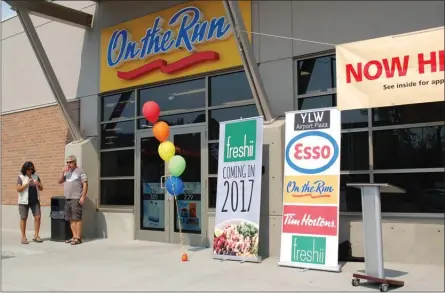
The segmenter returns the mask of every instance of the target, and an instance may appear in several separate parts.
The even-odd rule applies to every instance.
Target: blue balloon
[[[176,196],[177,196],[183,193],[184,189],[184,185],[182,180],[181,179],[181,178],[174,176],[169,176],[166,181],[165,184],[165,186],[167,190],[171,195]]]

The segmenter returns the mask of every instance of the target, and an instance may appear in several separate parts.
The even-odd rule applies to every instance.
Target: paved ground
[[[363,263],[347,263],[343,268],[343,273],[335,273],[315,271],[302,271],[298,269],[281,267],[277,266],[277,260],[271,258],[264,260],[262,264],[242,263],[230,261],[222,262],[211,258],[210,249],[196,250],[188,250],[190,261],[185,263],[180,261],[181,251],[180,246],[138,241],[116,243],[106,239],[87,242],[77,246],[72,246],[61,243],[46,241],[42,244],[34,243],[22,246],[19,242],[19,233],[7,231],[2,233],[2,291],[100,291],[168,291],[254,291],[368,291],[379,292],[376,286],[351,287],[351,273],[363,269]],[[388,271],[388,274],[406,282],[405,286],[394,291],[444,291],[444,267],[394,264],[388,263],[384,266],[397,271]]]

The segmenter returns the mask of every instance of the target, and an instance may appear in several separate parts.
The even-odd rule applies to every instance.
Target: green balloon
[[[175,155],[169,160],[168,165],[168,169],[171,175],[174,176],[179,177],[184,171],[186,167],[186,163],[184,158],[183,157],[179,155]]]

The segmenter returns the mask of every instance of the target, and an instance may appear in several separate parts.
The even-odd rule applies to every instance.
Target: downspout
[[[241,34],[240,31],[246,31],[245,26],[237,1],[233,1],[223,0],[224,7],[230,24],[233,30],[245,71],[258,111],[264,118],[265,122],[270,123],[275,119],[272,115],[265,90],[262,81],[258,66],[253,53],[253,49],[249,39],[246,34]]]

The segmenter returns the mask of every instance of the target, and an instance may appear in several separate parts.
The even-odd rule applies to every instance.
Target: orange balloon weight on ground
[[[188,255],[184,253],[181,258],[182,261],[184,262],[188,261]]]
[[[156,123],[153,128],[153,133],[156,138],[161,142],[165,141],[168,139],[170,132],[169,126],[166,122],[160,121]]]

